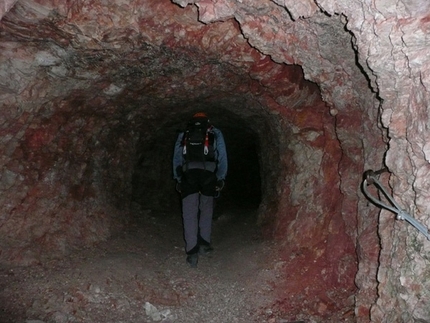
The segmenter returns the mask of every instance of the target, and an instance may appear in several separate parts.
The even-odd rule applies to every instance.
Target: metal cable
[[[396,202],[392,196],[388,194],[388,193],[384,187],[375,176],[387,170],[385,169],[375,172],[371,170],[365,172],[362,186],[365,196],[372,202],[379,207],[384,208],[396,214],[397,220],[404,220],[408,222],[425,235],[428,240],[430,240],[430,234],[427,228],[415,219],[401,208]],[[371,184],[375,185],[376,188],[380,190],[389,201],[393,205],[391,206],[383,203],[380,199],[376,198],[370,194],[367,188]]]

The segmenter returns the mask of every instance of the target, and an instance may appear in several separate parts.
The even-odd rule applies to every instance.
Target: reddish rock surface
[[[429,242],[408,223],[395,221],[395,216],[368,203],[361,190],[364,170],[388,167],[389,172],[380,177],[402,206],[423,224],[429,225],[430,134],[428,129],[429,75],[428,52],[429,6],[421,1],[344,2],[333,0],[319,1],[240,1],[140,0],[124,3],[117,1],[68,2],[69,1],[6,1],[0,8],[0,168],[0,262],[5,265],[37,265],[107,239],[128,226],[134,215],[130,208],[132,201],[147,209],[170,212],[178,207],[171,177],[171,150],[176,134],[193,111],[205,109],[224,132],[229,147],[230,171],[225,195],[229,205],[251,202],[259,207],[258,224],[266,239],[276,242],[273,259],[281,259],[277,266],[282,270],[273,292],[277,295],[277,311],[293,319],[304,313],[323,322],[334,315],[353,316],[357,322],[408,322],[429,320],[430,282],[428,272]]]

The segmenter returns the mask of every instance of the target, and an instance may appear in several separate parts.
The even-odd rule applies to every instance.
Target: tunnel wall
[[[0,229],[2,238],[1,261],[12,264],[35,264],[44,259],[69,253],[73,248],[88,245],[107,238],[125,223],[130,197],[130,181],[133,150],[133,135],[118,122],[106,118],[103,112],[98,112],[92,104],[103,105],[103,102],[92,102],[89,98],[73,96],[73,99],[56,102],[48,102],[40,107],[38,111],[23,112],[18,119],[6,118],[5,123],[10,126],[2,130],[13,138],[6,147],[7,154],[3,155],[2,188],[3,219]],[[61,111],[55,110],[61,105]]]
[[[355,232],[349,230],[348,225],[354,224],[355,220],[349,213],[344,219],[341,206],[347,204],[340,188],[341,179],[338,168],[342,157],[342,149],[336,135],[335,121],[324,104],[303,107],[287,119],[292,121],[288,126],[291,130],[287,140],[288,154],[284,153],[283,158],[287,162],[285,167],[288,171],[285,175],[279,202],[279,210],[277,215],[275,236],[282,240],[284,248],[281,253],[286,279],[281,289],[283,298],[284,310],[288,313],[302,313],[304,305],[315,317],[329,317],[332,313],[342,311],[354,305],[354,299],[350,297],[355,291],[354,279],[357,272],[357,260],[355,250]]]

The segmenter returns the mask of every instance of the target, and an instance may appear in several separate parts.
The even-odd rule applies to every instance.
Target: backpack
[[[182,141],[183,151],[183,155],[186,161],[189,162],[193,161],[200,162],[215,162],[215,152],[214,143],[215,139],[214,137],[213,126],[209,123],[207,119],[194,119],[189,122],[186,130],[184,133]]]

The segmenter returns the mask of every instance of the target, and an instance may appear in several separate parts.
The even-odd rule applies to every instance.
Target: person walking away
[[[211,244],[212,222],[214,202],[214,197],[223,189],[228,168],[226,146],[222,132],[211,124],[207,115],[203,111],[193,115],[187,126],[186,130],[178,135],[174,148],[173,165],[173,176],[177,183],[177,189],[181,194],[184,237],[185,242],[186,260],[191,267],[197,267],[199,254],[207,254],[213,251]]]

